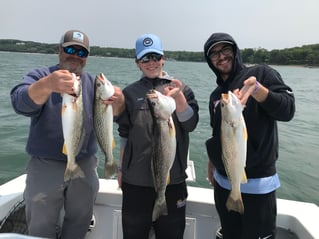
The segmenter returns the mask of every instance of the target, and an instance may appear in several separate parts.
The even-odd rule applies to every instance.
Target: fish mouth
[[[222,93],[221,96],[222,101],[228,102],[229,98],[229,94],[227,93]]]
[[[150,91],[146,94],[147,98],[152,99],[158,98],[158,96],[155,90],[154,89],[150,89],[152,90],[148,90]]]
[[[96,79],[100,81],[100,83],[104,84],[104,77],[103,73],[101,73],[97,75],[96,78]]]

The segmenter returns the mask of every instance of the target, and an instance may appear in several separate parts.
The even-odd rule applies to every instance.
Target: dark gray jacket
[[[122,165],[123,177],[123,182],[140,186],[148,186],[153,187],[153,181],[151,169],[152,141],[153,137],[152,133],[153,121],[146,97],[146,93],[155,86],[154,83],[161,82],[161,79],[149,79],[144,77],[128,86],[123,90],[125,97],[125,111],[115,120],[119,125],[118,129],[120,137],[127,138]],[[195,129],[199,119],[198,112],[199,108],[193,92],[188,86],[184,86],[183,92],[188,103],[194,113],[192,117],[184,122],[178,120],[175,111],[173,114],[173,119],[175,124],[177,145],[175,160],[170,173],[170,184],[177,184],[185,181],[187,177],[185,171],[187,167],[187,157],[189,145],[189,133]]]

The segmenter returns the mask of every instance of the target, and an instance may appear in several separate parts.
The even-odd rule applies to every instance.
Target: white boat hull
[[[97,239],[101,238],[112,239],[122,239],[121,213],[121,207],[122,197],[121,191],[118,187],[117,180],[112,180],[100,179],[100,187],[94,208],[95,226],[87,233],[87,239]],[[208,189],[188,186],[188,191],[189,195],[187,205],[187,218],[186,228],[184,236],[185,239],[202,239],[215,238],[216,231],[220,225],[218,216],[214,206],[213,193],[213,189]],[[319,211],[319,207],[314,204],[282,199],[278,199],[278,207],[277,226],[293,232],[301,239],[319,239],[319,229],[318,225]],[[3,220],[15,204],[21,201],[25,184],[26,175],[22,175],[0,186],[0,221]],[[23,235],[8,233],[0,234],[0,238],[33,238]],[[150,238],[155,238],[151,234]],[[278,237],[279,239],[286,237]]]

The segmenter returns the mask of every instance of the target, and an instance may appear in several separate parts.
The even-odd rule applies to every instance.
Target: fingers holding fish
[[[183,84],[182,83],[180,80],[176,79],[172,79],[170,84],[167,85],[164,89],[165,95],[170,96],[174,98],[180,93],[181,93],[181,89]]]
[[[105,105],[112,105],[113,107],[114,108],[118,108],[123,107],[124,103],[124,95],[122,92],[121,88],[113,85],[112,84],[105,76],[102,72],[100,74],[96,76],[95,88],[96,88],[95,92],[97,95],[96,99],[102,100]]]
[[[112,105],[113,109],[113,114],[114,116],[118,116],[120,113],[124,111],[125,105],[125,97],[120,87],[116,86],[114,86],[114,93],[109,99],[105,100],[103,100],[103,103],[107,105]]]
[[[249,97],[253,94],[255,90],[256,84],[258,84],[256,77],[252,76],[251,76],[244,82],[244,86],[239,90],[239,89],[236,90],[232,93],[235,93],[238,98],[239,98],[242,105],[245,105]]]
[[[107,100],[113,95],[115,91],[113,86],[111,82],[107,79],[103,73],[101,73],[97,75],[95,81],[95,86],[96,90],[95,92],[100,100]]]
[[[240,90],[238,89],[236,89],[233,93],[237,94],[236,95],[240,100],[243,106],[244,105],[245,105],[247,101],[250,96],[254,98],[257,102],[263,102],[267,98],[269,91],[266,87],[265,87],[258,81],[257,81],[256,77],[252,76],[250,77],[244,81],[243,86]]]
[[[164,88],[164,91],[165,95],[172,97],[175,101],[176,105],[176,112],[183,112],[187,109],[188,105],[187,101],[183,93],[183,89],[184,85],[180,80],[176,79],[172,79],[170,84]]]
[[[47,83],[46,85],[48,89],[49,89],[53,92],[58,93],[62,93],[73,94],[74,80],[78,77],[73,78],[72,73],[67,70],[57,70],[52,73],[45,78]]]

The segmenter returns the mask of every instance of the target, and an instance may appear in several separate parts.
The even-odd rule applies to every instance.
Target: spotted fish
[[[152,147],[153,152],[151,164],[154,185],[157,195],[152,215],[152,220],[155,221],[162,215],[168,215],[167,207],[165,195],[166,187],[169,181],[169,173],[174,161],[176,150],[176,145],[175,128],[173,120],[171,116],[175,109],[176,108],[175,101],[172,97],[166,96],[155,90],[151,90],[147,95],[148,100],[153,119],[153,133],[154,137]]]
[[[80,150],[82,145],[85,132],[83,126],[83,105],[82,98],[81,81],[77,77],[73,72],[74,84],[73,88],[75,95],[63,94],[62,97],[62,108],[61,112],[64,141],[62,152],[67,155],[67,164],[64,177],[64,181],[81,177],[85,177],[84,173],[77,163],[75,159]]]
[[[222,94],[220,104],[221,102],[221,134],[222,154],[222,158],[227,175],[231,185],[231,190],[228,198],[226,204],[227,209],[230,210],[236,211],[242,214],[245,212],[240,189],[240,183],[246,183],[247,179],[245,171],[247,143],[247,132],[245,122],[242,114],[243,106],[235,94],[230,91],[226,94]]]
[[[114,93],[114,88],[110,81],[105,77],[103,73],[101,73],[95,77],[95,89],[94,112],[94,128],[97,139],[99,145],[101,150],[105,156],[104,170],[104,174],[105,178],[110,178],[116,175],[117,171],[117,165],[114,159],[113,154],[113,149],[115,146],[113,134],[113,113],[112,106],[103,103],[103,100],[109,99]]]

